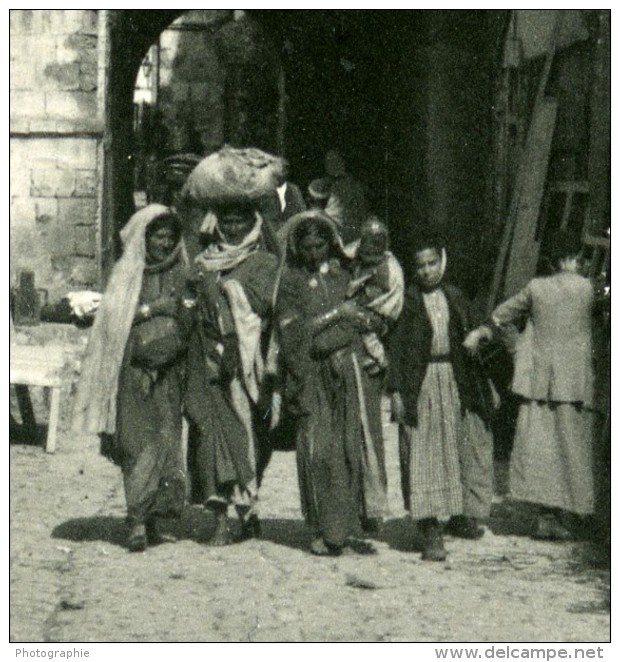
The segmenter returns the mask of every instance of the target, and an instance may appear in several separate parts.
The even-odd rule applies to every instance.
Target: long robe
[[[132,362],[132,335],[135,331],[135,326],[129,337],[123,359],[118,384],[116,433],[102,436],[102,452],[122,468],[126,498],[128,522],[141,523],[151,516],[167,517],[180,515],[184,505],[186,485],[185,465],[182,446],[181,417],[182,380],[185,356],[181,356],[173,364],[161,369],[149,370]],[[182,263],[178,262],[170,268],[162,271],[145,269],[139,300],[140,304],[151,303],[162,297],[178,294],[185,285],[186,269]]]
[[[271,310],[277,262],[273,255],[260,250],[253,253],[238,265],[225,271],[206,272],[197,270],[193,279],[197,294],[197,320],[191,337],[188,353],[188,374],[185,401],[186,410],[198,434],[190,453],[194,485],[193,499],[207,504],[232,502],[240,506],[251,506],[256,496],[257,465],[267,464],[262,456],[267,452],[254,403],[240,374],[244,371],[243,340],[239,336],[227,286],[234,282],[239,285],[237,289],[252,313],[262,320],[267,320]],[[262,351],[260,337],[258,351]]]
[[[310,274],[301,268],[292,268],[283,274],[278,297],[277,309],[281,338],[281,349],[286,377],[283,406],[297,418],[297,462],[302,511],[308,524],[326,543],[337,547],[342,546],[346,539],[360,534],[360,517],[381,517],[385,504],[385,484],[381,479],[382,459],[377,457],[377,449],[369,437],[374,427],[368,426],[368,411],[365,412],[364,378],[356,355],[361,349],[360,334],[349,324],[343,321],[312,336],[308,323],[312,317],[328,311],[345,300],[349,276],[336,262],[332,262],[326,273]]]
[[[389,389],[401,393],[405,409],[405,421],[399,428],[401,475],[404,504],[414,518],[443,517],[460,514],[480,518],[488,517],[492,498],[493,464],[493,443],[487,423],[490,415],[491,394],[478,366],[461,345],[472,324],[471,313],[463,294],[451,285],[445,284],[430,293],[423,293],[415,286],[407,290],[403,312],[389,340],[390,356]]]

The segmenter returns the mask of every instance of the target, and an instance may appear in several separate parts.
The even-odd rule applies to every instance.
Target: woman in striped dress
[[[403,312],[389,340],[390,363],[388,385],[392,395],[393,418],[399,423],[399,438],[402,488],[405,506],[416,521],[423,538],[423,559],[441,561],[446,557],[440,520],[449,518],[447,531],[453,535],[473,539],[481,537],[484,532],[478,521],[489,516],[492,493],[492,439],[488,426],[491,398],[488,384],[480,373],[479,364],[462,348],[462,342],[473,325],[469,302],[459,289],[443,282],[446,262],[445,250],[436,239],[418,240],[414,255],[415,284],[407,287]]]

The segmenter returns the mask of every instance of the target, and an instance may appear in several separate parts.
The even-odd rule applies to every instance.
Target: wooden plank
[[[527,139],[523,159],[528,165],[522,180],[515,214],[514,233],[508,263],[504,288],[504,296],[509,297],[519,291],[535,273],[539,255],[540,243],[535,240],[537,226],[544,190],[557,112],[557,102],[552,99],[545,99],[535,109]]]
[[[63,383],[66,366],[66,358],[64,350],[58,347],[49,347],[22,345],[11,345],[10,350],[10,383],[38,386],[58,386]]]
[[[517,215],[524,183],[530,167],[527,157],[536,149],[536,145],[531,139],[533,119],[528,131],[525,145],[519,157],[508,217],[506,221],[487,305],[487,311],[489,315],[498,301],[507,267],[507,262],[513,241],[517,220]],[[565,10],[558,10],[555,14],[555,24],[551,34],[550,43],[538,84],[533,113],[534,118],[545,100],[546,89],[555,53],[557,39],[564,17]]]
[[[48,428],[45,451],[49,453],[54,453],[56,448],[56,442],[60,408],[60,399],[61,391],[60,387],[53,387],[51,390],[51,397],[50,412],[48,422]]]

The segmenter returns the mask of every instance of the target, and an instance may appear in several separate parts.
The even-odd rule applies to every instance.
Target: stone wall
[[[100,287],[98,197],[98,155],[103,132],[102,111],[99,93],[100,51],[98,41],[98,12],[91,10],[10,10],[10,203],[11,268],[14,275],[22,269],[34,270],[37,286],[48,290],[51,300],[56,300],[70,289]]]

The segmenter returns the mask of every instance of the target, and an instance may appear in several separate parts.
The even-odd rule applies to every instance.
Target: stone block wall
[[[91,10],[10,10],[10,213],[11,267],[13,277],[24,268],[35,272],[36,286],[47,289],[53,302],[72,289],[100,288],[99,230],[100,226],[98,198],[99,148],[103,134],[102,112],[98,94],[100,51],[98,41],[98,12]]]

